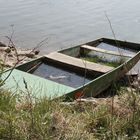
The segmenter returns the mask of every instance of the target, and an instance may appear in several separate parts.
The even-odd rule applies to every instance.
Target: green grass
[[[113,67],[117,67],[125,61],[123,61],[119,60],[121,61],[113,61],[109,62],[105,60],[102,60],[104,59],[96,56],[93,57],[81,57],[82,60],[84,60],[97,63],[102,64]]]
[[[35,99],[31,98],[33,94],[29,91],[25,82],[26,91],[21,91],[21,94],[13,93],[9,92],[11,91],[4,90],[0,86],[0,140],[119,140],[140,140],[140,100],[139,91],[127,90],[127,88],[117,88],[117,86],[112,89],[117,91],[118,95],[111,98],[103,99],[96,99],[92,102],[84,102],[76,101],[72,104],[68,104],[64,103],[62,105],[62,100],[51,100],[45,97],[41,99]]]
[[[126,88],[118,90],[119,96],[114,96],[114,101],[112,98],[104,99],[96,99],[96,102],[75,102],[75,104],[69,105],[64,104],[60,101],[52,101],[46,98],[40,99],[33,101],[30,100],[30,96],[28,92],[21,93],[21,95],[17,95],[1,89],[0,92],[0,139],[7,140],[11,139],[18,140],[22,140],[26,139],[33,140],[54,140],[58,139],[65,140],[92,140],[96,139],[99,140],[106,139],[104,140],[120,139],[124,140],[133,139],[140,139],[140,103],[138,93],[134,92],[135,93],[128,92]],[[112,100],[113,101],[113,108],[112,105]]]

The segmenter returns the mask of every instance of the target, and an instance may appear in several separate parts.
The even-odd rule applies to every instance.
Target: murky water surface
[[[136,55],[137,51],[135,52],[132,50],[127,49],[123,48],[119,48],[116,46],[111,45],[106,43],[101,43],[96,47],[103,49],[116,52],[123,54],[127,54]],[[123,47],[123,46],[122,45],[122,47]]]
[[[76,73],[69,71],[64,70],[57,67],[52,66],[47,64],[42,64],[32,73],[35,75],[51,80],[61,84],[64,84],[68,86],[76,88],[85,84],[91,81],[91,79],[85,78],[84,77],[84,76],[79,75]]]
[[[0,40],[4,40],[4,36],[10,35],[11,31],[11,26],[9,25],[14,25],[14,34],[13,39],[16,45],[22,47],[29,48],[35,47],[38,42],[45,38],[48,38],[47,43],[42,46],[42,53],[46,53],[63,48],[79,44],[96,39],[102,37],[113,37],[110,27],[105,15],[105,11],[107,13],[112,25],[117,38],[118,39],[137,42],[140,42],[140,1],[138,0],[85,0],[0,0]]]

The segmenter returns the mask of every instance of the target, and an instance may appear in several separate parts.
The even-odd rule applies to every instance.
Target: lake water
[[[47,42],[41,47],[42,53],[46,53],[60,49],[83,43],[89,41],[102,37],[113,37],[108,21],[105,15],[105,11],[106,12],[112,24],[114,32],[115,32],[117,39],[125,40],[129,41],[140,42],[140,1],[138,0],[85,0],[0,0],[0,40],[5,40],[4,36],[9,36],[11,32],[11,25],[14,25],[14,33],[13,40],[17,46],[26,48],[30,48],[35,47],[37,43],[46,38],[48,38]]]

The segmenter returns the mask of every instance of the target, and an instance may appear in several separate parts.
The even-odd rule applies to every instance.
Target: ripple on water
[[[122,39],[132,41],[139,42],[140,31],[140,27],[139,16],[140,11],[139,4],[140,6],[140,1],[131,2],[133,1],[131,0],[124,1],[120,0],[93,0],[60,0],[62,1],[54,0],[13,0],[15,1],[7,0],[0,0],[0,17],[1,21],[0,28],[0,35],[4,34],[5,35],[9,35],[10,29],[10,25],[14,23],[15,36],[16,44],[23,47],[34,46],[45,37],[51,38],[48,43],[51,48],[48,50],[56,50],[60,49],[60,48],[93,40],[97,38],[105,36],[106,37],[113,37],[109,25],[108,21],[106,19],[104,12],[106,11],[112,23],[113,28],[118,39]],[[45,47],[41,49],[45,52],[47,51]],[[61,45],[66,44],[63,46]],[[60,42],[60,44],[57,43]]]

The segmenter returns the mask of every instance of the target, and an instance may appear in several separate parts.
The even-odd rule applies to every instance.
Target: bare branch
[[[38,43],[29,53],[30,54],[36,50],[37,49],[41,47],[46,43],[48,43],[47,40],[48,42],[48,38],[45,38],[45,39]],[[21,61],[23,61],[26,57],[26,56],[20,60]]]
[[[10,71],[6,78],[0,83],[0,86],[4,84],[7,79],[8,79],[15,68],[20,62],[27,58],[27,56],[26,56],[21,59],[19,59],[19,55],[16,47],[13,41],[12,40],[14,33],[13,25],[10,27],[12,27],[12,31],[10,37],[8,36],[4,36],[9,40],[8,43],[8,47],[12,47],[14,49],[17,61],[16,62],[13,67],[9,70],[7,71]],[[45,43],[47,43],[45,42],[49,39],[47,38],[46,38],[40,42],[36,45],[37,46],[33,48],[29,53],[30,54],[40,47]],[[3,62],[6,62],[7,52],[4,59],[5,61]],[[2,71],[1,75],[3,73]]]
[[[11,40],[13,39],[7,36],[5,36],[9,41],[11,43],[16,55],[17,61],[20,61],[19,58],[17,50],[15,45],[13,41]],[[9,43],[8,47],[10,45]]]
[[[106,12],[105,11],[105,15],[109,23],[110,27],[111,30],[114,38],[117,46],[118,46],[118,51],[122,57],[122,53],[119,48],[120,46],[119,42],[117,41],[115,33],[113,29],[112,24]]]

